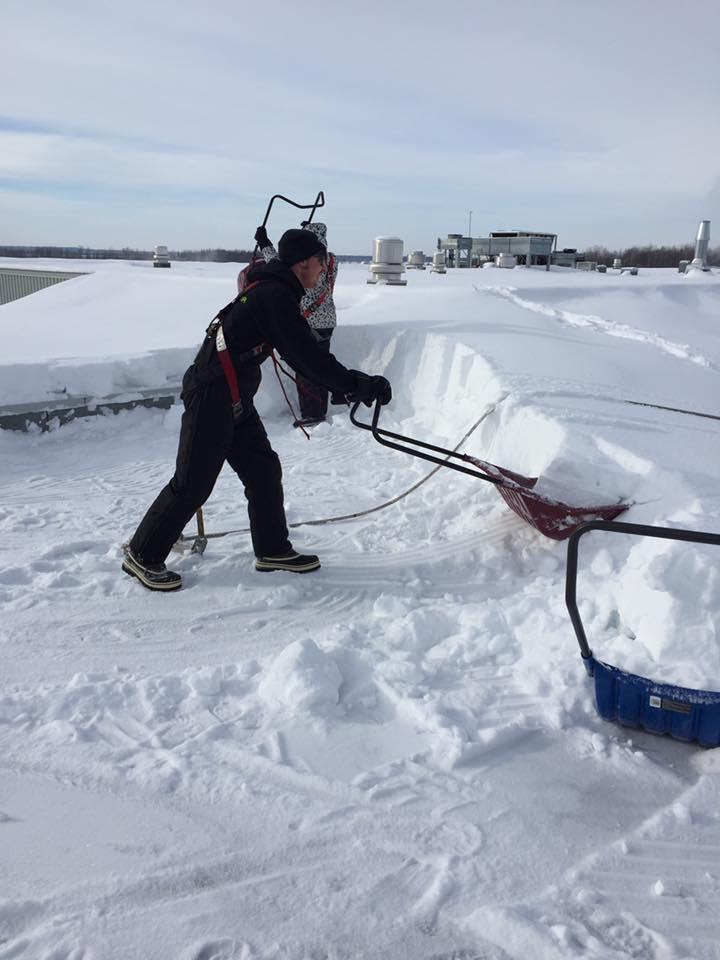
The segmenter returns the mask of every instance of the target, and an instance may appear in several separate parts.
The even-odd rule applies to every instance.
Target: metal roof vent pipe
[[[171,266],[168,249],[166,245],[157,245],[153,255],[153,267],[160,268],[170,268]]]
[[[433,254],[431,272],[435,273],[444,274],[446,273],[446,260],[444,251],[438,251]]]
[[[424,270],[426,269],[424,252],[420,250],[415,250],[409,255],[407,263],[407,269],[413,269]]]
[[[373,260],[370,265],[371,277],[367,279],[368,284],[384,283],[390,285],[407,285],[407,280],[402,277],[405,267],[403,263],[403,240],[396,237],[376,237],[375,242]]]
[[[695,270],[706,271],[711,270],[707,264],[707,253],[709,245],[710,235],[710,220],[700,220],[696,241],[696,246],[693,260],[686,269],[686,274]]]

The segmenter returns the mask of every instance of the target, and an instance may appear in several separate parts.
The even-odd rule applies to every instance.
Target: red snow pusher
[[[371,432],[376,441],[383,445],[466,474],[494,485],[505,502],[518,516],[544,535],[552,539],[561,540],[568,538],[577,528],[589,522],[601,520],[613,520],[627,509],[628,504],[620,503],[575,507],[535,491],[538,477],[530,478],[463,453],[458,453],[412,438],[380,429],[378,423],[381,406],[378,400],[375,406],[371,425],[357,419],[358,402],[353,405],[350,412],[351,422],[356,426]],[[464,466],[452,460],[459,460],[472,466]],[[432,451],[440,457],[424,451]]]

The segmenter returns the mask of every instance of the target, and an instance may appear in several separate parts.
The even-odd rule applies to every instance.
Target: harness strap
[[[213,322],[208,329],[208,336],[214,336],[216,349],[231,396],[233,418],[237,420],[243,415],[244,409],[240,395],[235,366],[231,355],[227,347],[223,326],[223,311]],[[262,343],[235,358],[241,362],[254,359],[267,353],[270,348],[268,343]],[[262,281],[254,281],[244,289],[242,295],[238,299],[242,300],[249,290],[258,285]]]
[[[216,348],[230,393],[231,397],[233,418],[237,419],[242,416],[244,410],[238,387],[237,377],[234,365],[226,344],[222,324],[221,322],[218,326],[215,339]]]
[[[244,409],[240,395],[235,365],[226,343],[223,327],[223,316],[228,308],[224,308],[208,327],[207,335],[215,340],[215,346],[231,396],[233,418],[237,420],[243,415]],[[264,355],[272,358],[277,378],[294,419],[299,419],[288,397],[279,372],[279,367],[297,384],[296,379],[278,361],[271,344],[264,342],[249,350],[235,357],[240,362],[252,360]],[[263,281],[255,281],[246,287],[234,302],[243,301],[245,294]],[[301,428],[307,439],[311,439],[305,429]]]

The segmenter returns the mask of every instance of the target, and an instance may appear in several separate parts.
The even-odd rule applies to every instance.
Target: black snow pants
[[[184,405],[175,474],[150,507],[130,542],[131,551],[145,564],[163,563],[183,529],[209,497],[225,460],[237,474],[243,484],[247,501],[253,547],[256,556],[271,556],[283,554],[291,549],[285,514],[280,461],[270,444],[263,424],[254,407],[238,424],[233,421],[228,388],[223,380],[192,390],[183,396]]]
[[[297,389],[301,418],[310,420],[322,419],[326,416],[328,407],[328,390],[308,380],[301,374],[296,372]],[[310,328],[315,336],[321,349],[326,353],[330,353],[330,343],[334,328],[324,328],[320,329]]]

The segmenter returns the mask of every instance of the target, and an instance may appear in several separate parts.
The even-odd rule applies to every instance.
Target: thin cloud
[[[373,230],[401,232],[410,246],[429,246],[436,234],[463,227],[469,209],[497,212],[497,223],[476,214],[477,230],[526,221],[564,235],[565,242],[621,244],[649,238],[670,243],[706,202],[712,207],[720,133],[716,117],[720,78],[720,8],[705,9],[697,23],[678,7],[642,0],[631,4],[608,0],[601,10],[557,1],[518,0],[511,9],[487,5],[448,12],[427,0],[390,5],[373,0],[347,8],[322,0],[307,10],[288,0],[279,0],[271,7],[213,0],[201,6],[190,0],[127,1],[119,8],[78,0],[67,9],[45,0],[28,5],[12,4],[2,13],[6,43],[0,65],[0,177],[11,193],[48,195],[53,185],[68,201],[93,195],[100,233],[121,222],[127,243],[148,244],[158,234],[148,226],[148,191],[154,192],[158,214],[185,238],[228,247],[242,234],[251,238],[267,197],[276,192],[309,196],[324,188],[337,248],[350,252],[368,248]],[[60,206],[39,214],[0,208],[1,237],[76,228]],[[231,216],[225,217],[216,198],[223,193]],[[85,243],[96,242],[91,220]]]

